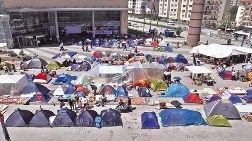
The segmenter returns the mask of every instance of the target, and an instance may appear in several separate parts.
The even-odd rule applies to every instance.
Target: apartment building
[[[237,6],[239,5],[240,1],[241,0],[231,0],[230,5],[230,7]]]
[[[205,26],[209,26],[216,27],[219,21],[220,22],[223,18],[223,16],[226,11],[230,8],[230,0],[207,0],[205,4],[203,19],[203,23]]]
[[[240,1],[236,17],[236,26],[244,25],[246,27],[252,28],[252,0],[240,0]]]
[[[153,9],[152,2],[152,0],[128,0],[128,8],[132,8],[134,10],[130,10],[128,11],[129,15],[140,15],[151,14],[151,11],[146,12],[146,7],[150,10],[152,9],[153,10],[152,13],[155,13]],[[159,14],[158,12],[159,10],[159,1],[161,0],[155,0],[154,4],[155,6],[156,13]]]

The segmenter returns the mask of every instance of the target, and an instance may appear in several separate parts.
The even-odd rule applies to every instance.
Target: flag
[[[152,8],[154,11],[156,15],[155,3],[155,0],[152,0]]]
[[[151,11],[151,10],[147,5],[146,3],[145,8],[145,12],[147,13]]]

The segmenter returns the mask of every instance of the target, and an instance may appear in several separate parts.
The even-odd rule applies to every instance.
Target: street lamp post
[[[4,116],[1,112],[0,110],[0,120],[3,131],[4,137],[5,135],[5,140],[8,141],[10,141],[10,137],[4,122]]]

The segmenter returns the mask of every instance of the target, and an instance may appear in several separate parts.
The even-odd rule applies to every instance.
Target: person
[[[17,72],[16,69],[15,65],[13,64],[12,63],[12,68],[14,72]]]
[[[232,75],[232,81],[236,80],[236,73],[234,69],[231,73]]]
[[[131,100],[128,96],[127,107],[127,108],[130,112],[132,109],[131,104]]]
[[[40,40],[37,40],[37,46],[40,46],[40,42],[41,44]]]
[[[66,105],[65,104],[62,100],[60,103],[60,108],[62,108]]]
[[[123,44],[123,51],[126,50],[127,52],[127,48],[126,44]]]
[[[208,45],[209,44],[208,41],[208,39],[205,45]]]
[[[86,44],[86,52],[89,52],[88,48],[88,44]]]
[[[231,45],[231,39],[228,39],[227,41],[227,45]]]
[[[74,101],[70,99],[69,98],[68,103],[72,111],[74,109],[73,102]]]
[[[44,67],[45,66],[41,65],[41,72],[44,72]]]
[[[236,75],[236,80],[240,80],[240,72],[241,71],[237,70]]]
[[[49,39],[52,46],[53,41],[51,36]]]
[[[134,52],[137,53],[138,51],[137,52],[137,48],[136,46]]]
[[[0,58],[0,64],[2,62],[2,58]]]
[[[85,97],[87,96],[83,96],[81,99],[82,106],[85,108],[88,104],[88,98]]]
[[[179,43],[178,41],[177,44],[177,48],[180,48]]]
[[[61,42],[60,46],[59,44],[60,48],[60,51],[64,51],[65,50],[63,44],[63,42]]]
[[[6,74],[7,72],[8,74],[8,68],[5,64],[5,66],[3,66],[3,68]]]
[[[82,47],[83,53],[85,50],[84,44],[83,43]]]
[[[121,98],[120,100],[117,107],[115,108],[117,109],[121,108],[120,109],[125,107],[125,104],[122,100]]]
[[[73,60],[73,64],[76,64],[77,63],[75,59]]]

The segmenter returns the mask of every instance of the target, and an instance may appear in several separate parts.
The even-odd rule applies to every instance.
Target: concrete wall
[[[15,8],[87,8],[100,8],[98,7],[105,8],[114,8],[112,7],[121,8],[127,8],[128,6],[128,0],[3,0],[6,9],[10,8],[8,9]]]

